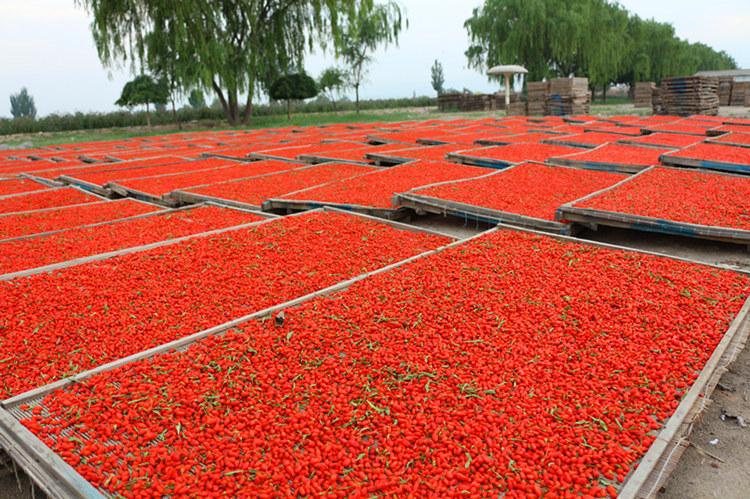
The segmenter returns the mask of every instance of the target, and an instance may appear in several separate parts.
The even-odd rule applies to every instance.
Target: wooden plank
[[[432,197],[419,195],[413,192],[397,194],[394,198],[394,204],[411,208],[416,211],[444,215],[451,215],[466,220],[479,221],[495,225],[501,223],[548,232],[571,235],[571,225],[569,224],[535,218],[514,213],[491,209],[469,204],[454,202]]]
[[[60,187],[64,186],[64,184],[55,180],[48,179],[34,175],[33,173],[21,173],[17,176],[20,178],[24,178],[41,184],[52,188],[56,187]]]
[[[262,206],[242,202],[213,196],[199,194],[181,190],[175,190],[164,196],[170,200],[170,202],[177,206],[183,206],[198,203],[209,202],[221,206],[225,206],[240,209],[255,211],[262,211]]]
[[[657,167],[650,167],[635,175],[623,180],[609,187],[569,203],[564,204],[557,209],[556,220],[566,220],[594,227],[601,225],[641,231],[683,236],[739,244],[750,244],[750,231],[689,223],[623,213],[578,207],[576,205],[618,188],[627,183],[636,179]],[[707,172],[712,174],[736,176],[727,173]]]
[[[311,200],[283,199],[284,198],[271,198],[263,203],[262,207],[263,211],[283,210],[289,213],[301,212],[330,207],[349,212],[365,214],[382,219],[395,220],[401,220],[408,216],[409,211],[403,208],[380,208],[368,206],[339,203],[323,202]]]
[[[682,157],[676,156],[671,153],[669,154],[663,154],[660,158],[661,163],[666,165],[687,167],[735,173],[750,173],[750,164],[741,164],[725,162]]]
[[[453,161],[462,164],[473,166],[477,166],[496,169],[504,169],[519,163],[515,163],[488,158],[476,157],[461,153],[449,153],[445,156],[449,161]]]
[[[116,197],[116,194],[107,189],[102,186],[66,175],[58,177],[63,184],[75,186],[88,192],[94,193],[107,198],[111,198]]]
[[[635,174],[643,171],[649,167],[629,165],[618,163],[611,163],[597,162],[569,159],[562,157],[553,158],[546,159],[545,163],[549,165],[572,167],[576,168],[601,171],[630,174]]]

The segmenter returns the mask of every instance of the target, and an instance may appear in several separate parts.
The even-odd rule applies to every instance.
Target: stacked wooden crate
[[[653,103],[654,91],[656,87],[655,82],[638,82],[635,86],[635,90],[634,99],[636,108],[653,108]]]
[[[572,78],[559,78],[551,80],[547,102],[547,114],[556,116],[586,114],[590,114],[591,96],[588,86],[588,78],[583,78],[576,77]]]
[[[527,82],[527,111],[529,116],[542,116],[547,114],[546,105],[547,97],[549,90],[549,82]]]
[[[497,109],[497,98],[495,95],[481,94],[457,93],[439,95],[438,106],[440,111],[491,111]],[[504,105],[504,96],[503,98],[503,107]]]
[[[720,106],[729,106],[731,101],[732,89],[734,79],[731,77],[719,77],[719,96]]]
[[[734,82],[732,89],[730,104],[732,106],[750,106],[750,82]]]
[[[462,93],[447,93],[439,95],[438,100],[438,107],[440,111],[456,111],[460,110],[460,108],[462,97]]]
[[[519,100],[515,102],[511,102],[511,103],[506,111],[507,116],[523,116],[527,114],[527,103]]]
[[[505,99],[506,97],[504,92],[500,92],[491,96],[495,102],[492,103],[493,109],[500,110],[504,110],[506,106],[505,105]],[[510,97],[510,101],[511,105],[518,103],[521,99],[521,95],[514,92],[511,92]]]
[[[662,96],[661,88],[658,86],[653,89],[652,104],[652,110],[654,114],[662,114],[662,101],[661,94]]]
[[[479,94],[464,94],[461,106],[461,111],[490,111],[495,109],[495,99],[493,95]]]
[[[718,115],[719,109],[719,80],[715,77],[691,76],[669,78],[662,80],[661,86],[662,112],[669,115],[687,116],[696,114],[711,115]]]

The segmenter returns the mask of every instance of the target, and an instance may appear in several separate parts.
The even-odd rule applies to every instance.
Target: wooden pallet
[[[471,166],[477,166],[496,169],[503,169],[518,163],[474,156],[465,153],[457,152],[453,153],[448,153],[446,157],[450,161]]]
[[[745,230],[688,223],[624,213],[579,207],[576,204],[599,196],[607,192],[612,191],[655,168],[651,167],[634,176],[624,180],[612,186],[575,201],[563,205],[557,210],[556,217],[558,221],[566,221],[580,224],[595,229],[599,226],[606,226],[627,229],[637,231],[673,235],[731,243],[750,246],[750,231]],[[713,174],[720,174],[716,172],[709,172]]]
[[[718,115],[719,107],[719,79],[712,77],[694,76],[690,77],[679,77],[663,79],[661,85],[661,100],[662,112],[669,115],[685,116],[702,114],[709,115]]]
[[[637,108],[653,108],[654,91],[656,87],[655,82],[638,82],[635,86],[634,94],[635,106]]]
[[[551,233],[569,235],[573,232],[571,224],[552,221],[521,215],[515,213],[491,209],[469,204],[456,202],[422,195],[415,192],[399,193],[394,198],[394,204],[398,206],[413,209],[418,215],[428,213],[455,217],[462,220],[486,223],[491,225],[506,224],[519,227],[538,230]]]
[[[660,162],[665,165],[695,168],[733,173],[742,173],[746,174],[750,173],[750,164],[741,164],[717,161],[705,160],[677,156],[679,150],[673,153],[663,154],[660,158]]]
[[[402,220],[408,217],[411,212],[406,207],[384,208],[380,208],[368,206],[339,203],[321,202],[319,201],[277,198],[273,198],[263,202],[262,209],[265,212],[291,214],[325,208],[333,208],[345,211],[367,215],[380,219],[391,220]]]

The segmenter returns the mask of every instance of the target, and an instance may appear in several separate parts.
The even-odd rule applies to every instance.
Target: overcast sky
[[[105,111],[116,109],[113,103],[130,75],[126,70],[110,70],[103,68],[98,59],[89,30],[89,19],[83,10],[74,6],[73,0],[0,0],[0,116],[10,116],[8,96],[26,85],[35,99],[39,116],[54,112]],[[363,98],[396,97],[430,94],[429,69],[434,59],[442,60],[446,75],[446,86],[460,89],[466,87],[476,91],[490,91],[498,88],[476,71],[467,68],[464,52],[469,42],[462,23],[482,0],[401,0],[407,11],[410,27],[401,37],[399,45],[378,53],[362,92]],[[625,7],[643,17],[672,23],[680,36],[691,41],[701,41],[731,54],[741,67],[750,67],[750,44],[747,39],[750,22],[750,2],[746,0],[714,0],[710,2],[691,0],[620,0]],[[306,66],[310,74],[317,75],[322,69],[336,63],[330,55],[318,53],[309,57]]]

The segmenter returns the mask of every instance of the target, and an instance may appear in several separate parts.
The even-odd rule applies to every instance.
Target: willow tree
[[[530,80],[537,80],[554,75],[562,66],[564,71],[572,70],[580,42],[579,16],[572,14],[574,10],[565,0],[485,0],[483,5],[474,9],[472,16],[464,24],[470,38],[470,45],[466,52],[470,66],[482,71],[492,66],[500,64],[522,64],[528,69]]]
[[[391,0],[386,3],[378,4],[368,9],[360,9],[355,15],[348,18],[339,40],[337,53],[349,67],[350,82],[355,91],[356,111],[360,113],[360,88],[367,75],[367,66],[373,59],[372,53],[381,45],[386,46],[391,43],[397,43],[400,32],[409,25],[399,5],[396,1]]]
[[[597,0],[589,4],[590,12],[585,22],[584,41],[586,48],[584,52],[582,73],[588,77],[591,89],[602,89],[602,94],[605,101],[608,88],[613,83],[617,82],[618,77],[623,73],[623,68],[627,59],[627,48],[631,42],[628,31],[629,13],[618,4],[611,4],[603,0]],[[606,32],[606,36],[600,35]]]
[[[736,66],[731,57],[702,44],[691,44],[677,37],[671,25],[654,21],[643,21],[623,8],[616,2],[608,0],[485,0],[464,24],[470,39],[470,45],[466,53],[470,66],[480,70],[499,64],[520,64],[528,67],[530,80],[574,74],[588,76],[592,85],[605,89],[612,83],[641,81],[647,79],[658,81],[667,76],[691,74],[701,69],[726,69]]]
[[[716,50],[702,43],[690,43],[677,37],[673,26],[653,20],[646,20],[631,15],[628,26],[628,35],[629,43],[626,49],[626,61],[618,81],[633,84],[639,81],[653,81],[658,83],[665,77],[687,75],[703,70],[733,69],[737,67],[735,60],[725,52]]]
[[[166,26],[157,21],[151,32],[147,35],[146,42],[149,51],[145,54],[145,65],[149,72],[165,84],[168,91],[168,99],[171,104],[173,121],[181,128],[176,108],[176,101],[197,78],[194,66],[191,61],[185,61],[185,55],[175,50],[177,44],[174,38],[178,33],[168,25],[169,20],[165,20]]]
[[[175,2],[164,0],[76,0],[94,16],[91,28],[100,58],[106,67],[124,64],[143,67],[151,52],[168,54],[175,82],[182,89],[200,87],[213,90],[231,124],[246,122],[251,118],[253,98],[257,89],[267,88],[276,77],[291,68],[301,68],[306,51],[313,47],[342,39],[342,27],[348,19],[359,19],[374,9],[373,0],[182,0]],[[170,51],[163,50],[165,40]],[[242,95],[247,95],[243,104],[240,100]]]

